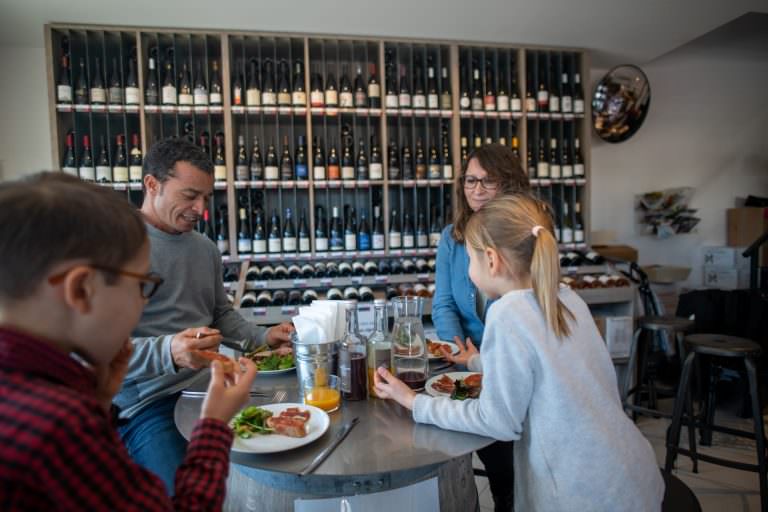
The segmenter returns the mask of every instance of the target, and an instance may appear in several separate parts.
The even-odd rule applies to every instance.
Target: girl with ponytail
[[[613,363],[586,304],[575,292],[559,284],[558,248],[549,211],[545,204],[527,195],[494,198],[468,220],[465,235],[470,262],[469,275],[476,286],[494,300],[487,313],[481,350],[469,366],[483,370],[483,386],[479,399],[462,401],[418,395],[382,367],[374,376],[378,395],[412,409],[414,421],[515,442],[515,510],[573,511],[660,511],[664,486],[652,447],[622,410]]]

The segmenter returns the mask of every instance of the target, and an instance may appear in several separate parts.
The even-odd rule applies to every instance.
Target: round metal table
[[[434,426],[414,423],[410,412],[391,400],[370,399],[357,402],[343,402],[340,410],[330,413],[330,428],[320,439],[308,445],[288,451],[271,454],[250,454],[231,452],[232,471],[227,500],[236,509],[234,502],[249,510],[292,510],[295,498],[320,498],[348,496],[392,490],[438,476],[441,510],[466,512],[477,508],[477,497],[472,470],[471,453],[492,443],[492,439],[476,435],[445,430]],[[277,376],[258,376],[252,388],[267,393],[267,398],[250,398],[249,405],[266,404],[274,391],[281,388],[287,391],[285,402],[300,402],[295,371]],[[182,435],[188,439],[200,413],[202,398],[180,396],[175,408],[175,422]],[[310,476],[297,475],[325,446],[331,443],[338,431],[356,416],[360,421],[347,437]],[[207,382],[201,382],[194,390],[204,390]]]

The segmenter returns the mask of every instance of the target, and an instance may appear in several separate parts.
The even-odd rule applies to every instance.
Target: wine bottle
[[[402,145],[401,175],[404,180],[410,180],[414,179],[414,175],[413,160],[410,147],[406,140]]]
[[[270,224],[270,228],[268,238],[268,252],[271,254],[276,254],[281,253],[283,249],[282,242],[282,235],[279,216],[276,209],[273,209]],[[295,251],[295,244],[294,249]]]
[[[353,261],[352,264],[352,275],[357,276],[361,276],[365,275],[365,267],[362,262],[358,261]]]
[[[557,80],[557,76],[555,71],[555,67],[554,62],[552,66],[549,70],[549,77],[550,81],[549,90],[549,111],[552,113],[556,113],[560,112],[560,99],[559,84]]]
[[[292,105],[296,107],[306,107],[306,90],[303,60],[295,60],[294,67],[295,73],[294,73],[292,97]],[[300,179],[307,179],[305,178],[297,178]]]
[[[341,161],[341,178],[344,180],[353,180],[355,177],[355,170],[354,161],[352,155],[352,149],[351,144],[345,144],[344,150]]]
[[[236,180],[245,181],[249,179],[250,175],[250,170],[247,152],[243,135],[238,135],[238,141],[236,163],[235,172]]]
[[[466,66],[462,65],[460,68],[460,92],[459,105],[461,110],[469,110],[471,107],[471,102],[468,81],[466,78]]]
[[[330,288],[326,293],[326,299],[329,300],[341,300],[343,299],[343,295],[341,291],[337,288],[333,287],[335,288]]]
[[[347,287],[344,289],[343,296],[344,300],[351,301],[358,301],[360,298],[358,290],[354,287]]]
[[[325,98],[322,77],[321,73],[314,73],[312,76],[312,81],[310,95],[310,103],[311,107],[325,107]]]
[[[428,164],[427,175],[429,179],[440,179],[442,176],[442,168],[438,151],[437,147],[433,138],[430,145],[429,154],[429,159]]]
[[[510,110],[513,112],[522,112],[522,101],[519,95],[519,87],[517,81],[517,74],[513,67],[511,71],[512,80],[511,85]],[[514,63],[511,65],[514,66]]]
[[[209,105],[209,100],[205,76],[202,69],[202,62],[198,59],[196,69],[193,93],[194,105]]]
[[[252,249],[252,239],[246,213],[246,209],[241,207],[239,210],[239,222],[238,241],[237,246],[239,254],[249,254]]]
[[[399,152],[396,144],[394,139],[390,139],[388,157],[388,174],[390,180],[396,180],[400,179],[401,173],[399,158]]]
[[[577,178],[583,178],[585,175],[585,169],[581,154],[580,147],[580,141],[577,136],[574,140],[574,176]]]
[[[327,107],[334,108],[338,106],[339,102],[339,98],[335,77],[333,73],[329,73],[327,77],[326,83],[325,96],[325,104]]]
[[[95,60],[94,72],[91,83],[90,94],[90,103],[96,105],[102,105],[106,103],[106,91],[100,61],[98,57]]]
[[[415,163],[415,175],[416,179],[427,179],[427,165],[422,142],[422,138],[418,138],[417,141]]]
[[[442,232],[442,227],[440,217],[437,215],[433,215],[429,233],[429,246],[434,248],[438,247],[440,240]]]
[[[116,137],[116,147],[113,161],[114,165],[112,171],[112,178],[115,183],[127,183],[129,180],[129,171],[127,155],[125,144],[125,136],[119,133]]]
[[[79,175],[76,160],[74,144],[74,133],[70,131],[66,137],[66,147],[62,167],[62,171],[67,174],[77,177]]]
[[[260,278],[263,280],[271,280],[275,278],[275,272],[274,268],[270,265],[263,265],[260,270]],[[270,302],[271,300],[271,294],[270,296]]]
[[[243,106],[245,101],[244,94],[244,85],[241,70],[241,59],[236,59],[233,64],[232,96],[232,106]]]
[[[533,77],[532,73],[529,73],[526,82],[525,109],[526,112],[537,112],[537,101],[534,95],[535,90],[534,87]]]
[[[419,248],[425,248],[429,246],[429,238],[427,230],[426,221],[424,213],[420,212],[418,215],[416,230],[416,246]]]
[[[402,274],[403,272],[403,266],[401,261],[397,259],[392,259],[390,265],[390,273],[393,274]]]
[[[290,181],[294,179],[294,171],[293,160],[291,156],[288,136],[284,134],[283,143],[283,150],[280,165],[280,179],[284,181]]]
[[[229,253],[229,237],[227,221],[227,210],[222,207],[219,211],[217,222],[216,238],[216,242],[219,252],[223,255]]]
[[[259,208],[256,212],[252,242],[252,249],[254,254],[263,254],[267,253],[267,245],[266,232],[264,224],[263,212]]]
[[[279,179],[280,172],[279,170],[278,163],[275,146],[273,140],[269,145],[267,150],[264,168],[264,179],[268,181],[274,181]]]
[[[373,261],[369,260],[365,262],[364,267],[364,274],[370,276],[376,275],[378,272],[378,265]]]
[[[545,82],[545,70],[543,66],[540,66],[539,81],[536,98],[537,104],[537,109],[541,112],[547,112],[549,108],[549,91]]]
[[[339,252],[344,250],[345,242],[343,234],[343,229],[338,207],[334,206],[332,210],[332,217],[330,226],[329,245],[331,251]]]
[[[372,180],[383,180],[383,170],[381,152],[378,143],[378,139],[375,133],[371,137],[371,156],[369,166],[369,178]]]
[[[227,172],[224,154],[224,136],[222,133],[218,133],[214,139],[215,145],[215,152],[213,161],[214,165],[214,177],[216,181],[226,181],[227,177]]]
[[[601,255],[593,250],[588,250],[584,255],[584,259],[587,264],[592,265],[600,265],[605,263],[605,258]]]
[[[390,300],[400,295],[398,290],[396,287],[392,286],[387,286],[385,291],[387,300]]]
[[[306,137],[303,135],[299,135],[295,155],[295,176],[297,180],[308,180],[308,168],[306,152]]]
[[[358,108],[364,108],[368,106],[368,102],[366,89],[362,75],[362,68],[359,64],[357,65],[356,76],[354,82],[354,106]]]
[[[339,106],[343,108],[352,108],[354,105],[354,97],[349,79],[346,70],[343,69],[340,81]]]
[[[460,138],[460,161],[462,169],[466,169],[468,164],[468,156],[469,152],[468,147],[468,139],[465,135]]]
[[[381,108],[381,90],[379,82],[376,75],[376,69],[375,64],[370,64],[368,86],[367,90],[368,102],[368,106],[371,108]]]
[[[341,177],[341,169],[339,160],[336,148],[335,140],[333,140],[331,146],[327,164],[328,164],[327,171],[329,180],[339,180]]]
[[[256,306],[258,300],[256,296],[253,292],[246,292],[242,297],[240,303],[240,308],[251,308]]]
[[[574,205],[574,211],[573,234],[573,242],[577,244],[581,244],[585,242],[584,229],[584,223],[581,211],[581,203],[577,200]]]
[[[165,75],[162,88],[162,105],[177,105],[177,91],[173,74],[173,68],[171,62],[167,61],[165,67]]]
[[[370,287],[366,286],[361,286],[358,291],[359,299],[362,302],[370,302],[374,300],[374,295],[373,291]]]
[[[329,243],[326,217],[322,206],[317,206],[315,216],[315,252],[324,252],[328,251]]]
[[[385,96],[385,104],[387,109],[396,109],[399,107],[399,103],[397,87],[397,81],[394,66],[391,62],[388,62],[386,66],[386,78],[385,83],[386,87]]]
[[[527,172],[529,179],[533,179],[537,178],[537,166],[534,162],[532,145],[532,141],[529,138],[527,146],[527,162],[526,166]]]
[[[143,157],[138,134],[134,133],[132,136],[132,144],[130,152],[129,171],[129,178],[131,182],[138,183],[142,181],[143,175]]]
[[[415,234],[413,225],[410,214],[407,211],[404,216],[404,219],[402,235],[402,245],[404,249],[411,249],[415,247]]]
[[[317,262],[314,267],[314,277],[321,278],[321,277],[325,277],[327,273],[327,267],[325,263],[323,262]]]
[[[496,111],[497,107],[495,90],[494,85],[494,79],[492,63],[489,59],[486,63],[485,92],[483,99],[483,102],[485,111]]]
[[[299,222],[298,231],[298,240],[299,252],[306,253],[311,251],[310,240],[310,233],[306,217],[306,209],[303,208],[301,217]]]
[[[297,250],[297,236],[295,226],[293,221],[291,208],[286,208],[285,213],[285,219],[283,227],[282,240],[282,244],[283,252],[290,253],[295,253]]]
[[[387,260],[380,260],[377,265],[377,268],[376,273],[379,275],[387,275],[391,273],[391,269],[390,265]]]
[[[440,109],[440,100],[438,92],[437,79],[436,79],[434,66],[428,66],[427,79],[427,109]]]
[[[473,66],[473,76],[472,87],[471,106],[472,110],[483,110],[484,104],[483,106],[484,100],[482,89],[482,85],[480,77],[480,71],[475,63]]]
[[[363,209],[361,212],[361,217],[357,235],[358,241],[357,246],[360,251],[367,251],[371,250],[371,231],[370,226],[367,219],[367,212]]]
[[[118,68],[117,59],[113,57],[112,62],[112,69],[109,80],[108,97],[108,103],[112,105],[122,105],[124,100],[123,91],[120,72]]]
[[[264,167],[259,143],[258,136],[254,136],[249,168],[250,179],[256,181],[264,179]]]
[[[271,292],[267,290],[262,290],[258,295],[256,299],[256,306],[261,307],[265,307],[271,305],[273,301]]]
[[[402,273],[406,274],[410,274],[415,273],[415,266],[414,262],[410,259],[404,259],[402,262]]]
[[[151,55],[148,59],[148,64],[147,77],[145,87],[145,104],[150,105],[157,105],[159,102],[159,88],[157,75],[157,71],[155,65],[155,58]]]
[[[450,110],[453,108],[452,103],[451,89],[450,84],[448,78],[448,72],[447,67],[443,66],[441,72],[441,87],[440,104],[440,108],[444,110]]]
[[[80,57],[79,64],[79,72],[74,91],[76,104],[87,104],[89,101],[89,94],[88,77],[84,59]]]
[[[211,224],[210,215],[209,210],[206,208],[203,212],[203,218],[201,227],[200,232],[212,241],[215,242],[215,237],[213,232],[213,228]]]
[[[302,304],[307,305],[311,304],[313,301],[318,300],[318,295],[316,291],[311,289],[306,289],[302,294]]]
[[[360,139],[358,148],[358,152],[356,164],[356,178],[359,180],[368,180],[369,176],[368,161],[366,153],[365,146],[363,139]]]
[[[427,101],[425,91],[423,75],[424,75],[424,69],[420,57],[417,55],[414,67],[413,80],[413,92],[411,100],[413,109],[423,109],[427,108]]]
[[[565,244],[573,243],[574,234],[572,218],[571,218],[568,201],[564,200],[562,202],[562,222],[560,232],[560,241]]]
[[[261,99],[261,103],[265,106],[273,106],[277,105],[277,96],[275,88],[274,66],[271,59],[265,59],[263,69],[262,82],[263,80],[263,89]]]
[[[545,153],[545,144],[544,139],[540,139],[539,144],[539,152],[538,156],[536,178],[550,178],[549,169],[549,163]]]
[[[182,64],[181,78],[179,82],[179,94],[178,99],[179,105],[189,106],[193,104],[194,100],[192,88],[192,83],[187,62],[185,60]]]
[[[315,274],[315,268],[312,264],[306,263],[304,263],[301,267],[301,277],[308,278],[312,278]]]
[[[403,66],[401,71],[400,78],[400,85],[398,98],[399,108],[404,109],[410,109],[412,105],[409,85],[407,76],[405,66]]]
[[[302,292],[298,290],[290,290],[288,293],[287,301],[286,301],[288,305],[292,305],[294,306],[302,304]]]
[[[73,100],[73,93],[71,77],[71,73],[69,61],[69,57],[67,51],[68,43],[68,39],[64,38],[62,42],[62,50],[57,85],[57,99],[58,103],[71,104]]]
[[[581,83],[580,73],[574,73],[574,86],[573,109],[574,114],[584,114],[584,101],[582,88]]]
[[[373,230],[371,239],[372,250],[384,250],[385,246],[385,238],[383,221],[380,208],[378,205],[374,207],[374,215]]]
[[[90,137],[87,135],[83,135],[83,146],[78,171],[79,176],[82,180],[94,182],[96,178],[93,158],[90,141]]]
[[[355,210],[356,209],[352,208],[347,211],[345,216],[344,239],[344,247],[346,251],[353,251],[357,250],[357,224]]]
[[[564,114],[567,113],[571,113],[573,110],[573,101],[571,89],[569,82],[568,74],[564,69],[561,78],[561,82],[560,86],[561,90],[561,110]]]
[[[422,258],[418,258],[415,262],[415,266],[416,272],[422,273],[426,273],[430,270],[426,259]]]
[[[549,174],[551,179],[558,180],[562,178],[561,171],[561,167],[560,158],[557,147],[557,139],[554,137],[552,137],[550,143]],[[551,97],[550,99],[550,106],[551,104]]]
[[[261,91],[258,61],[252,58],[249,62],[249,72],[246,93],[246,104],[249,106],[261,106]]]
[[[287,300],[287,295],[286,291],[282,290],[276,290],[273,292],[272,305],[275,306],[281,306],[286,304]]]
[[[563,138],[562,142],[563,144],[561,162],[562,160],[561,169],[562,178],[565,179],[573,178],[574,171],[570,159],[570,153],[568,145],[568,138]]]
[[[212,60],[212,69],[209,90],[210,91],[209,96],[210,105],[215,106],[221,106],[223,102],[223,89],[217,60]]]
[[[326,178],[326,173],[325,158],[322,139],[314,136],[313,145],[313,179],[316,181],[324,181]]]

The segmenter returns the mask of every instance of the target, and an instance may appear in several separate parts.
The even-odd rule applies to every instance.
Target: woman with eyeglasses
[[[457,355],[446,354],[446,359],[473,369],[472,359],[477,355],[482,340],[485,314],[490,303],[471,281],[468,273],[469,259],[465,245],[464,231],[470,217],[492,199],[503,194],[526,193],[531,190],[528,178],[519,160],[508,146],[491,144],[475,149],[469,156],[466,168],[456,177],[453,223],[444,228],[437,251],[436,288],[432,303],[432,318],[440,340],[454,340],[461,350]],[[513,471],[512,442],[496,442],[477,452],[485,467],[497,512],[513,510]]]

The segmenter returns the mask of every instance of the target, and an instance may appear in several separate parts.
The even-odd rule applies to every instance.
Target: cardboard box
[[[727,245],[733,247],[747,247],[768,230],[768,208],[750,207],[744,207],[740,208],[734,208],[726,210],[727,232]],[[762,266],[768,266],[768,246],[764,245],[761,250],[761,254],[758,260]]]
[[[667,284],[674,283],[686,280],[690,274],[692,268],[688,267],[682,267],[659,265],[653,265],[641,267],[643,271],[647,274],[650,282],[655,283]]]
[[[735,267],[737,262],[737,252],[735,248],[722,246],[715,247],[703,247],[703,265],[706,265],[722,267]]]
[[[637,262],[638,258],[638,250],[632,247],[625,245],[593,245],[592,249],[599,254],[607,259],[633,262]]]
[[[743,269],[741,271],[733,266],[703,265],[703,286],[707,288],[713,288],[727,290],[739,289],[739,272],[745,273]],[[748,269],[746,273],[748,281]]]
[[[609,352],[612,358],[629,358],[631,345],[633,337],[633,318],[630,316],[596,316],[594,319],[599,331],[606,343]]]

